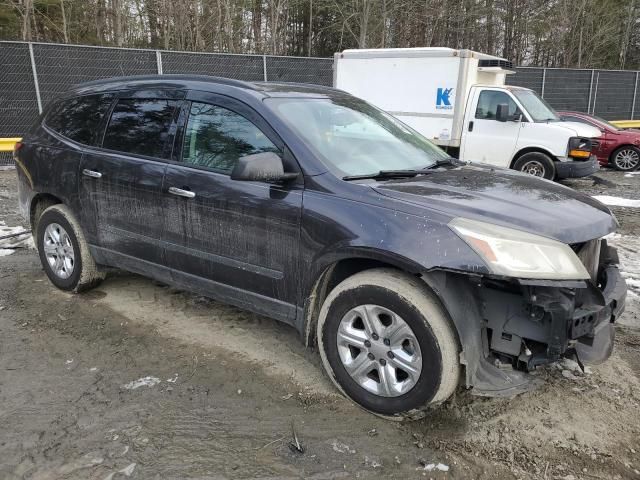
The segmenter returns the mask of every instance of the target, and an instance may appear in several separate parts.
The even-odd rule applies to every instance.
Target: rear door
[[[505,90],[476,88],[470,98],[470,104],[468,108],[463,128],[460,158],[465,161],[478,162],[508,168],[515,151],[521,126],[521,122],[512,120],[505,122],[496,121],[497,105],[506,103],[509,107],[509,115],[513,116],[519,112],[516,102]]]
[[[277,152],[284,160],[286,171],[299,171],[299,167],[278,136],[256,112],[244,104],[228,97],[207,93],[191,92],[181,114],[184,133],[174,149],[176,162],[167,168],[163,190],[165,210],[165,245],[168,265],[173,269],[174,281],[225,301],[287,321],[294,321],[297,297],[298,253],[303,184],[302,180],[284,185],[231,180],[230,173],[240,156],[269,151]]]
[[[124,267],[130,270],[144,273],[151,264],[163,264],[162,233],[163,224],[162,193],[162,183],[175,132],[177,116],[184,92],[169,90],[151,90],[121,93],[112,107],[111,113],[107,117],[103,138],[98,147],[86,151],[81,162],[79,196],[83,206],[82,212],[83,222],[92,233],[95,253],[98,261]]]

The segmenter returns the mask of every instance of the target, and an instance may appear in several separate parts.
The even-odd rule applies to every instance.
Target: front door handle
[[[474,123],[473,121],[470,121],[468,125],[468,131],[473,131]]]
[[[179,196],[187,198],[193,198],[196,196],[195,192],[189,191],[191,190],[186,190],[175,187],[169,187],[168,191],[172,194],[178,196]]]
[[[95,178],[101,178],[102,176],[103,175],[99,172],[86,169],[83,169],[82,174],[88,177]]]

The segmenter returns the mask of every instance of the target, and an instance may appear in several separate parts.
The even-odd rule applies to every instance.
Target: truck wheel
[[[555,178],[555,167],[553,161],[546,154],[539,152],[531,152],[525,154],[518,158],[513,167],[513,169],[539,177],[551,180]]]
[[[316,332],[323,365],[329,376],[341,392],[369,411],[398,419],[410,416],[418,409],[445,401],[457,388],[460,372],[457,338],[446,312],[434,294],[416,278],[394,269],[381,268],[364,271],[347,278],[332,290],[324,302],[320,312]]]
[[[622,146],[611,154],[611,163],[615,169],[622,171],[631,171],[636,169],[640,163],[640,149],[632,146]]]
[[[83,233],[77,220],[68,207],[61,204],[56,204],[46,209],[39,218],[36,231],[38,252],[45,272],[52,283],[61,290],[79,292],[92,288],[100,283],[104,278],[104,273],[98,271],[97,267],[91,255]]]

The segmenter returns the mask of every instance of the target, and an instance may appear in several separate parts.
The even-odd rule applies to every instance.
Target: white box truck
[[[447,48],[404,48],[400,49],[364,49],[346,50],[334,56],[334,86],[369,102],[391,114],[455,156],[464,161],[477,162],[515,169],[549,179],[587,176],[598,170],[599,165],[591,150],[601,133],[598,129],[585,124],[561,121],[552,108],[533,91],[525,88],[505,85],[506,75],[514,73],[510,62],[505,59],[468,50],[459,50]]]

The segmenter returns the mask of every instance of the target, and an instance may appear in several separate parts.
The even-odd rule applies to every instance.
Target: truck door
[[[460,159],[464,161],[478,162],[508,168],[515,151],[521,126],[519,118],[521,113],[514,100],[508,92],[500,89],[475,88],[470,99],[470,104],[465,113],[460,154]],[[498,104],[508,104],[509,120],[505,122],[496,120]]]

